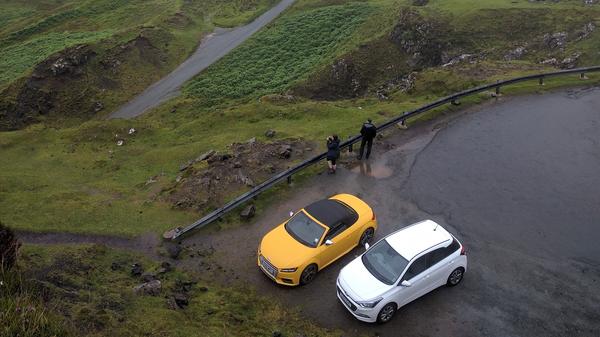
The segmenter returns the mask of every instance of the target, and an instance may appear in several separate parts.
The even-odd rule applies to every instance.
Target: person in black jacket
[[[361,160],[364,152],[365,144],[367,145],[366,158],[367,159],[369,158],[371,151],[373,140],[377,134],[377,130],[371,119],[368,119],[363,125],[360,132],[362,136],[361,144],[358,159]]]
[[[328,137],[327,138],[327,160],[329,168],[329,174],[335,174],[336,170],[336,162],[340,155],[340,141],[337,135],[333,135]]]

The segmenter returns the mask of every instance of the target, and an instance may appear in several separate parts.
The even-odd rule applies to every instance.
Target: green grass
[[[375,86],[390,73],[386,59],[398,54],[386,53],[386,39],[399,6],[393,1],[373,1],[368,4],[334,0],[300,0],[278,20],[234,52],[189,83],[185,95],[164,104],[151,113],[133,121],[93,121],[67,120],[57,128],[58,123],[50,121],[20,131],[0,133],[0,187],[0,213],[4,222],[20,230],[109,234],[130,236],[148,232],[157,233],[192,222],[204,214],[196,212],[175,210],[161,200],[160,192],[171,187],[181,164],[211,149],[224,150],[231,142],[242,142],[254,137],[265,142],[264,131],[275,128],[278,138],[299,137],[322,144],[321,139],[334,132],[345,138],[356,134],[364,118],[371,117],[378,123],[446,95],[478,85],[512,77],[552,70],[536,63],[535,58],[511,62],[500,60],[493,54],[486,61],[445,68],[428,68],[419,70],[414,88],[407,92],[391,92],[389,100],[379,101],[370,90],[359,98],[334,101],[315,101],[298,97],[291,103],[268,96],[257,101],[256,96],[281,92],[308,78],[311,73],[327,71],[336,57],[353,57],[359,70],[377,74],[370,85]],[[598,83],[599,74],[590,74],[590,81],[581,82],[576,75],[549,79],[546,86],[539,88],[534,81],[502,89],[507,94],[539,92],[559,87]],[[147,33],[157,46],[169,40],[172,34],[181,34],[169,48],[178,49],[194,40],[194,31],[165,32],[164,28],[156,28]],[[568,45],[568,52],[583,50],[582,65],[597,63],[599,58],[594,51],[600,36],[596,31],[589,39]],[[523,1],[514,6],[552,8],[557,13],[572,15],[571,10],[580,6],[529,4]],[[127,75],[142,71],[150,76],[158,76],[139,59],[128,65]],[[485,43],[505,43],[505,31],[494,36],[497,26],[482,24],[491,40]],[[294,192],[284,186],[258,200],[261,210],[276,196]],[[418,120],[427,120],[456,107],[446,107],[423,114]],[[449,16],[454,24],[464,28],[459,22],[474,22],[476,14],[470,13],[468,19]],[[482,95],[463,100],[463,106],[486,100],[490,95]],[[128,95],[111,98],[112,92],[103,101],[112,107]],[[236,226],[239,222],[234,214],[223,227]],[[146,187],[146,180],[159,174],[160,180]],[[286,54],[303,46],[309,46],[298,55]],[[125,134],[131,126],[139,130],[133,137]],[[546,27],[553,27],[544,15],[539,23]],[[480,8],[497,6],[488,1],[482,1]],[[116,146],[117,137],[126,139],[123,147]],[[406,55],[393,60],[406,64]],[[573,17],[564,18],[566,26],[573,23]],[[136,78],[132,77],[125,83],[135,86]],[[530,29],[527,36],[537,36],[539,32]],[[207,105],[207,99],[217,101],[219,105]],[[430,7],[441,6],[442,2],[432,1]],[[342,37],[329,35],[328,31],[341,33]],[[588,20],[589,10],[580,20]],[[457,6],[467,3],[457,0]],[[475,40],[478,33],[468,37]],[[143,82],[135,90],[144,88]]]
[[[369,5],[354,3],[341,6],[332,6],[308,11],[283,17],[277,23],[262,31],[222,60],[194,79],[186,86],[185,92],[188,96],[200,98],[208,102],[214,102],[220,99],[235,99],[250,96],[258,96],[268,93],[281,91],[300,78],[308,71],[322,62],[323,58],[327,58],[365,19],[371,11]]]
[[[299,333],[309,336],[339,336],[340,332],[322,329],[305,320],[296,312],[278,303],[276,299],[264,294],[256,295],[252,289],[233,287],[225,288],[192,274],[175,270],[158,276],[163,286],[159,296],[135,295],[132,289],[143,281],[130,275],[132,263],[141,263],[146,271],[154,271],[160,266],[159,262],[149,260],[139,255],[95,245],[49,247],[28,245],[24,249],[21,256],[21,269],[2,273],[4,283],[0,290],[0,316],[3,322],[0,331],[1,337],[24,336],[65,336],[194,336],[213,337],[230,336],[270,336],[275,331],[280,331],[286,336],[293,336]],[[190,292],[189,306],[182,310],[169,310],[165,297],[172,295],[176,290],[178,281],[196,281]],[[114,262],[119,268],[112,268]]]
[[[54,33],[48,34],[43,37],[33,39],[21,44],[17,44],[4,48],[0,52],[0,88],[8,84],[15,79],[25,75],[35,65],[44,60],[49,56],[68,47],[79,44],[93,43],[110,36],[114,33],[110,31],[83,32],[65,33]]]

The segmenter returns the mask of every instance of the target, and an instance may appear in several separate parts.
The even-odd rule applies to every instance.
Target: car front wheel
[[[388,303],[381,309],[377,317],[377,322],[382,324],[390,321],[394,315],[397,309],[397,307],[395,303]]]
[[[316,276],[318,270],[316,265],[315,264],[311,264],[304,269],[300,277],[300,283],[301,285],[305,285],[313,281]]]
[[[452,271],[448,278],[447,283],[448,286],[455,286],[459,284],[462,280],[464,275],[464,270],[461,266]]]

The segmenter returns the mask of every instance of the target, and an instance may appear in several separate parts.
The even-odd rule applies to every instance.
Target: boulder
[[[520,59],[524,56],[527,51],[527,50],[525,47],[521,46],[513,50],[512,50],[505,55],[504,58],[504,59],[508,61],[512,60],[516,60]]]
[[[554,50],[555,49],[563,49],[566,45],[568,34],[565,32],[556,32],[558,33],[549,34],[545,34],[543,37],[543,41],[546,46],[550,49]]]
[[[240,217],[245,220],[247,220],[251,218],[255,215],[256,209],[254,205],[252,204],[244,208],[240,214]]]
[[[141,295],[147,295],[156,296],[160,294],[162,287],[162,283],[158,280],[152,280],[152,281],[140,284],[140,285],[134,287],[133,289],[136,294]]]
[[[280,147],[279,152],[278,154],[280,158],[287,159],[288,159],[291,157],[292,151],[292,147],[289,145],[284,145]]]

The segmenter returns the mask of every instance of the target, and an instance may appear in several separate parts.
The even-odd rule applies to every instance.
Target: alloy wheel
[[[461,268],[457,268],[451,273],[448,279],[448,282],[450,286],[454,286],[458,284],[462,280],[463,276],[463,271]]]
[[[313,281],[316,276],[317,272],[317,267],[313,264],[308,266],[304,269],[304,270],[301,275],[301,279],[300,281],[302,285],[308,284],[309,283]]]
[[[378,321],[381,323],[386,323],[390,321],[396,311],[396,307],[393,303],[389,303],[382,308],[378,316]]]
[[[368,228],[368,229],[364,231],[360,238],[359,243],[361,246],[365,246],[364,245],[372,240],[374,236],[374,229],[372,228]]]

